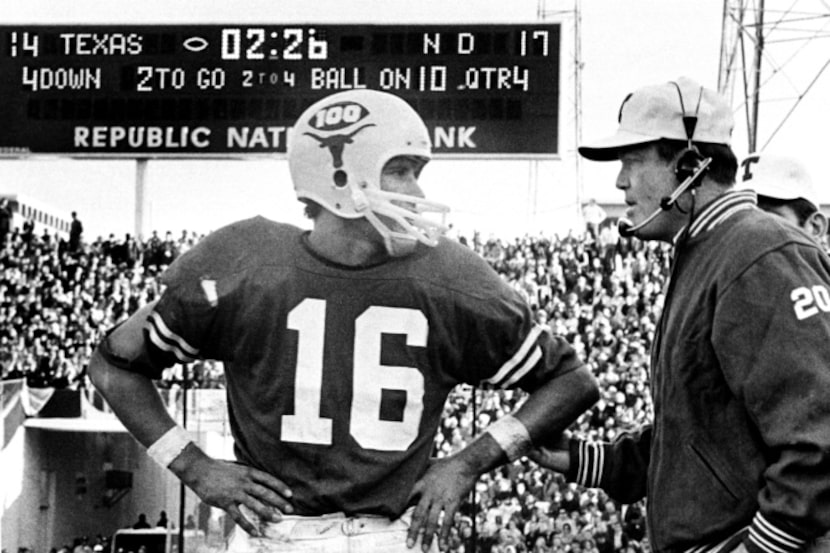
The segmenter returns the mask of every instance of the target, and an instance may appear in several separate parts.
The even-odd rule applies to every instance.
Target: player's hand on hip
[[[478,474],[471,472],[466,464],[455,457],[451,456],[443,459],[433,459],[427,471],[415,485],[409,499],[419,498],[412,515],[412,522],[407,535],[407,547],[414,547],[420,533],[423,552],[428,551],[437,532],[439,548],[445,550],[455,514],[463,499],[475,484]]]
[[[192,458],[184,464],[179,456],[170,467],[205,503],[223,509],[242,528],[251,535],[257,536],[261,534],[258,525],[259,521],[279,521],[283,513],[288,514],[294,512],[290,501],[292,493],[288,486],[270,474],[248,466],[227,461],[214,459],[198,450],[198,453],[188,452]]]

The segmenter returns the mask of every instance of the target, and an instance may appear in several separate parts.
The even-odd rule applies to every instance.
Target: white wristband
[[[511,462],[525,455],[532,447],[532,441],[528,431],[525,425],[512,415],[507,415],[487,427],[486,431],[499,445],[503,450]]]
[[[185,448],[188,444],[194,442],[185,429],[180,426],[175,425],[149,447],[147,450],[148,455],[163,467],[167,468],[173,461]]]

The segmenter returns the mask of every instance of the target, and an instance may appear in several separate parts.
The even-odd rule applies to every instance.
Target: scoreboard
[[[383,90],[401,96],[421,114],[430,129],[435,153],[456,156],[552,157],[558,155],[560,26],[556,24],[422,25],[305,24],[211,25],[19,25],[0,27],[0,157],[45,154],[76,156],[147,157],[231,156],[284,153],[290,127],[306,106],[336,91],[363,88]]]

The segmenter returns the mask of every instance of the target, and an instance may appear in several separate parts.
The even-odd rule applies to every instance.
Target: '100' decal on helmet
[[[323,131],[329,131],[340,130],[364,119],[370,113],[362,105],[352,102],[341,102],[323,108],[313,115],[309,123],[313,128]],[[367,123],[346,134],[339,134],[324,136],[320,136],[314,133],[308,132],[302,133],[320,142],[320,147],[328,148],[332,156],[333,168],[338,169],[343,166],[343,153],[345,145],[353,143],[353,137],[365,128],[377,126],[373,123]]]
[[[309,122],[310,126],[322,131],[334,131],[342,129],[354,124],[369,116],[369,111],[363,106],[354,102],[340,102],[324,107],[314,114]]]

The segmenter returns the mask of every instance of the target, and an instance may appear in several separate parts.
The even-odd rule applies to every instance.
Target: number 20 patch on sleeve
[[[795,314],[798,320],[803,320],[813,316],[822,312],[826,313],[830,312],[830,293],[826,287],[822,285],[816,285],[811,287],[804,286],[793,289],[790,295],[792,301]]]

